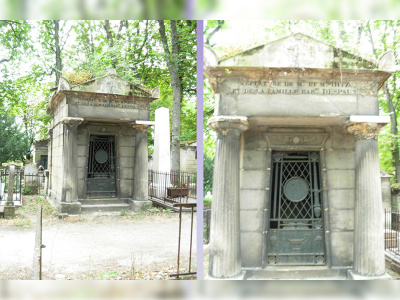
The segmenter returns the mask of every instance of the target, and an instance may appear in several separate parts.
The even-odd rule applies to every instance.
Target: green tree
[[[16,122],[15,117],[10,116],[8,112],[4,111],[5,112],[0,112],[0,163],[4,163],[8,161],[12,161],[19,160],[23,159],[29,152],[30,145],[27,136],[21,132]]]

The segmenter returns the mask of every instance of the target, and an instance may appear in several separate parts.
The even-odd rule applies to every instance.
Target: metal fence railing
[[[13,200],[15,204],[19,204],[22,205],[22,175],[21,168],[17,167],[15,169],[14,179],[13,196]],[[6,201],[7,201],[9,192],[11,190],[9,186],[9,174],[8,170],[4,169],[3,169],[1,170],[0,171],[0,203]]]
[[[44,191],[45,176],[43,172],[41,171],[36,174],[25,174],[23,177],[23,187],[22,192],[23,194],[32,195],[41,195]]]
[[[393,252],[398,255],[400,255],[399,235],[400,227],[400,210],[385,209],[385,225],[384,238],[385,250]]]
[[[196,174],[192,173],[177,171],[165,172],[161,172],[149,170],[148,174],[149,192],[149,198],[156,198],[165,200],[167,199],[176,202],[188,202],[190,198],[196,199]]]

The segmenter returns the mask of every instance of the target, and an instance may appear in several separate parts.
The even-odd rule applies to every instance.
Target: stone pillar
[[[355,135],[356,169],[356,189],[353,250],[353,270],[349,272],[349,277],[353,279],[370,279],[385,278],[384,236],[383,229],[382,198],[378,152],[377,136],[379,131],[387,122],[376,117],[365,117],[365,120],[358,118],[351,119],[347,126],[347,131]],[[371,122],[367,121],[372,118]]]
[[[148,200],[148,148],[147,131],[150,126],[154,124],[152,123],[154,122],[138,121],[132,126],[136,130],[135,137],[135,149],[134,168],[133,191],[131,203],[131,209],[135,211],[139,211],[151,208],[152,202]]]
[[[240,177],[240,137],[241,133],[248,129],[248,122],[246,117],[230,116],[214,116],[208,121],[208,125],[217,132],[217,137],[214,168],[213,191],[211,214],[210,247],[210,253],[209,276],[217,278],[231,278],[242,276],[241,265],[240,232],[240,204],[239,199]]]
[[[8,190],[7,200],[4,206],[4,218],[14,218],[15,216],[15,208],[13,194],[14,196],[14,186],[15,170],[15,166],[13,165],[9,165],[8,168],[9,173]]]
[[[49,169],[48,188],[49,192],[48,194],[50,197],[50,192],[52,188],[52,163],[53,145],[53,129],[49,128],[48,131],[49,136],[48,151],[48,171]]]
[[[80,202],[78,202],[78,181],[77,166],[78,162],[77,155],[78,151],[77,140],[77,127],[82,123],[83,119],[79,118],[66,117],[61,120],[64,125],[64,135],[63,158],[63,186],[61,200],[61,213],[76,214],[80,212]]]

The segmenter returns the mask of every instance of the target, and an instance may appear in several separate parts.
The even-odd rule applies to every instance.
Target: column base
[[[220,278],[214,277],[210,275],[207,275],[205,278],[205,280],[245,280],[246,275],[246,271],[241,271],[238,275],[232,276],[234,277]]]
[[[130,200],[129,199],[130,209],[136,212],[143,211],[151,208],[152,206],[152,201],[146,200]]]
[[[350,280],[391,280],[392,278],[391,276],[386,273],[382,275],[378,276],[366,276],[359,274],[355,273],[354,270],[348,270],[347,273],[347,279]]]
[[[4,205],[4,209],[3,214],[5,219],[8,218],[15,218],[15,206],[13,202],[6,202]]]
[[[64,214],[72,215],[76,215],[80,213],[81,211],[81,203],[78,201],[74,202],[61,202],[60,205],[59,209],[59,213]]]

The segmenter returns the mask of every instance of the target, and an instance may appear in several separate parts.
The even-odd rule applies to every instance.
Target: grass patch
[[[57,217],[58,213],[57,209],[50,204],[44,197],[36,196],[33,197],[25,198],[24,201],[23,206],[20,207],[19,210],[27,212],[37,212],[39,204],[40,205],[42,206],[42,212],[43,216],[50,216],[52,215]]]
[[[21,218],[17,216],[13,221],[13,225],[15,226],[22,227],[31,227],[31,220],[29,219]]]

